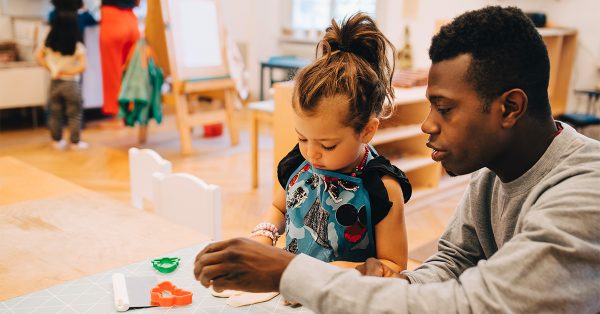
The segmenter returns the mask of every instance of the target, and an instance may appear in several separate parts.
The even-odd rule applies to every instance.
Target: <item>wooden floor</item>
[[[183,157],[179,153],[179,141],[173,115],[166,115],[162,125],[150,124],[147,144],[140,147],[151,148],[173,163],[173,171],[191,173],[210,183],[221,185],[223,200],[223,237],[246,236],[259,219],[271,201],[273,182],[272,178],[273,150],[272,137],[268,128],[261,129],[260,146],[260,184],[258,189],[251,189],[250,176],[250,152],[248,132],[248,113],[241,109],[237,114],[241,133],[239,146],[230,146],[227,134],[217,138],[206,139],[197,134],[194,139],[195,154]],[[130,146],[137,146],[137,128],[103,129],[99,122],[89,122],[81,137],[90,144],[89,150],[58,152],[51,147],[48,131],[44,128],[13,131],[0,130],[0,156],[11,156],[84,187],[104,194],[123,202],[129,202],[129,181],[127,151]],[[406,206],[406,216],[410,258],[421,261],[434,251],[436,242],[466,187],[467,177],[444,178],[439,189],[418,192]],[[32,181],[31,188],[35,189],[36,183]]]

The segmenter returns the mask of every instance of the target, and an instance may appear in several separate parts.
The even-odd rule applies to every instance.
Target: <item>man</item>
[[[480,10],[465,13],[443,28],[433,39],[429,53],[432,61],[427,92],[432,108],[421,128],[430,137],[427,146],[433,149],[432,158],[440,162],[449,173],[459,175],[474,172],[469,186],[454,215],[438,243],[438,251],[416,270],[395,273],[374,259],[357,268],[364,274],[397,278],[380,278],[360,275],[358,271],[338,269],[303,255],[296,256],[242,239],[236,239],[211,245],[197,256],[195,274],[204,286],[212,284],[215,289],[235,289],[251,291],[279,290],[286,299],[296,301],[315,311],[324,313],[441,312],[597,313],[600,309],[600,184],[600,143],[576,133],[573,128],[552,119],[548,97],[549,63],[545,45],[533,25],[518,8],[487,7]]]

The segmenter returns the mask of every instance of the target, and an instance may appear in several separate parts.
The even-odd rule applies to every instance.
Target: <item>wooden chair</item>
[[[273,119],[274,105],[274,100],[268,100],[266,101],[254,102],[249,104],[248,107],[251,113],[250,121],[251,157],[251,166],[252,188],[258,188],[258,154],[259,132],[259,123],[262,122],[272,123]]]
[[[142,209],[144,208],[144,199],[154,203],[152,178],[153,173],[170,174],[172,170],[171,162],[164,159],[157,153],[150,149],[140,149],[133,147],[129,149],[130,188],[131,190],[131,200],[132,204],[135,208]]]
[[[220,189],[217,185],[208,184],[202,180],[190,174],[184,173],[165,174],[156,172],[153,176],[155,212],[171,221],[194,229],[204,234],[208,235],[214,240],[221,240],[221,198]]]

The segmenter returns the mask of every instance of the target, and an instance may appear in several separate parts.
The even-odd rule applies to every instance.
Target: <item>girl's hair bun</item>
[[[324,55],[338,51],[342,53],[352,53],[360,57],[377,68],[382,65],[383,60],[386,60],[386,47],[389,47],[388,42],[376,25],[373,19],[365,13],[359,12],[342,21],[341,26],[334,19],[328,28],[320,44],[322,51]]]

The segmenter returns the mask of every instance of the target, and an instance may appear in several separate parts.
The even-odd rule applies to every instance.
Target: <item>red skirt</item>
[[[140,33],[138,27],[138,20],[131,9],[123,9],[106,5],[101,7],[100,38],[100,48],[102,71],[103,93],[103,105],[102,110],[104,114],[111,115],[116,115],[118,112],[118,95],[120,90],[123,68],[130,50],[140,38]]]

